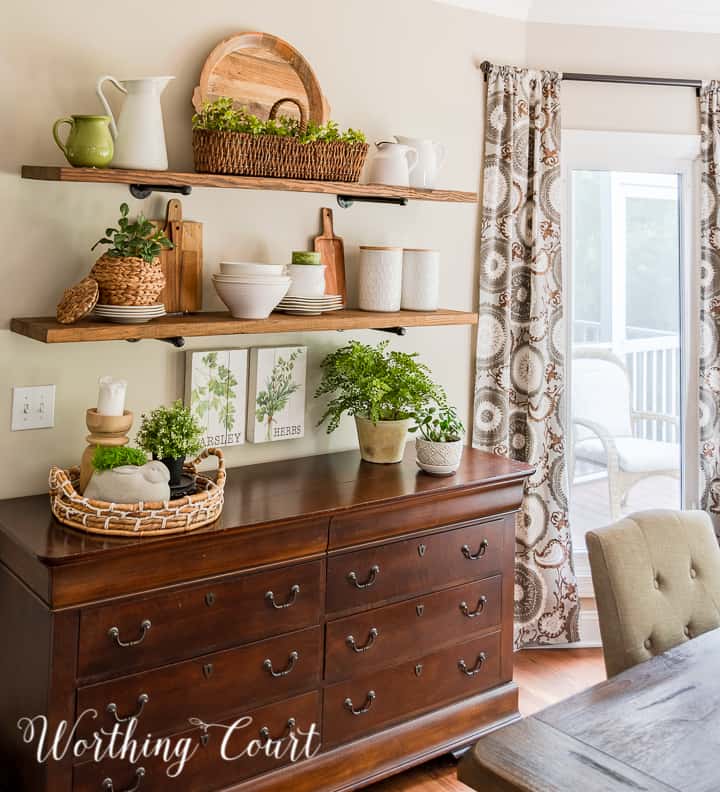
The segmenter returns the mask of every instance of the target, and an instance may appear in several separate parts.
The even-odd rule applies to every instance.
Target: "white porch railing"
[[[631,384],[632,409],[637,415],[634,428],[636,437],[680,443],[680,344],[678,335],[644,328],[627,327],[630,338],[618,343],[600,342],[600,323],[585,321],[575,321],[573,328],[573,344],[610,351],[625,361]]]

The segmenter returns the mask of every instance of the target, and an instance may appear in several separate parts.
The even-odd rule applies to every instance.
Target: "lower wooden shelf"
[[[313,316],[299,316],[274,313],[267,319],[257,320],[233,319],[228,312],[204,312],[186,315],[167,316],[139,325],[125,325],[86,319],[70,325],[61,324],[53,317],[30,317],[12,318],[10,327],[13,332],[45,343],[84,342],[119,340],[157,339],[242,334],[262,334],[337,330],[382,329],[408,327],[477,324],[477,313],[443,309],[433,311],[372,312],[356,310],[344,310]]]

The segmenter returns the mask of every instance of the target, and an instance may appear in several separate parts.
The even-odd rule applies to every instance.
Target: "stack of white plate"
[[[94,309],[95,316],[114,323],[131,324],[135,324],[144,323],[156,318],[164,316],[166,313],[164,304],[159,304],[143,306],[122,306],[97,304]]]
[[[344,308],[341,295],[324,295],[320,297],[293,297],[287,296],[283,298],[277,306],[277,310],[290,314],[303,315],[318,315],[325,312],[340,310]]]
[[[220,262],[220,272],[212,275],[213,284],[218,295],[228,308],[233,318],[248,319],[266,319],[286,293],[292,280],[284,274],[284,265],[278,265],[244,262]]]

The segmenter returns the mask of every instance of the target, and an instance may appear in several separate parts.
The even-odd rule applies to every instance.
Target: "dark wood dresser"
[[[402,464],[385,466],[362,463],[355,451],[235,469],[229,472],[224,515],[218,524],[186,535],[159,539],[105,539],[64,529],[51,519],[46,496],[0,501],[0,776],[14,792],[109,792],[177,789],[186,792],[210,790],[321,792],[352,790],[469,743],[485,732],[518,718],[512,652],[514,521],[529,467],[468,449],[456,476],[434,479],[417,471],[411,445]],[[136,737],[188,737],[196,751],[178,778],[167,777],[167,765],[156,755],[136,762],[67,756],[38,765],[34,745],[25,745],[16,723],[23,716],[47,715],[51,729],[94,708],[97,720],[81,719],[77,734],[82,737],[138,714]],[[220,758],[220,744],[227,731],[213,724],[206,732],[188,719],[228,725],[250,715],[227,743],[226,754],[237,755],[254,739],[256,747],[317,727],[321,746],[315,756],[292,763],[261,750],[230,762]]]

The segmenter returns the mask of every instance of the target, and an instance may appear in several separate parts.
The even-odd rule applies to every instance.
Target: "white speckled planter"
[[[430,441],[420,438],[416,438],[416,453],[418,462],[422,465],[449,468],[454,471],[459,467],[463,449],[463,440],[461,439],[456,441],[443,443]]]

